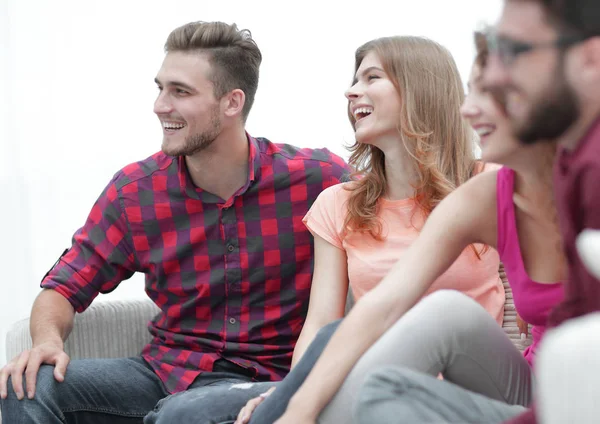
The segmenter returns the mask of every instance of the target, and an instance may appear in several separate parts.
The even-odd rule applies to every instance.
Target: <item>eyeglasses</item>
[[[584,36],[560,36],[555,40],[550,42],[536,43],[530,43],[511,39],[507,37],[491,33],[486,36],[489,51],[493,54],[497,54],[500,60],[504,66],[511,66],[518,56],[524,54],[540,49],[549,48],[557,48],[562,49],[567,48],[584,40]]]

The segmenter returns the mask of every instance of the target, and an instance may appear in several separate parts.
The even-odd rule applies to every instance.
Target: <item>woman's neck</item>
[[[415,160],[407,151],[403,144],[400,141],[395,147],[384,150],[385,160],[386,194],[384,196],[390,200],[399,200],[413,197],[415,193],[415,185],[418,181],[418,175]]]
[[[529,149],[528,154],[522,157],[523,166],[515,166],[515,179],[514,200],[518,207],[531,216],[544,222],[554,222],[555,212],[552,185],[552,166],[554,149],[553,146],[540,144]],[[531,156],[531,160],[527,160],[527,156]]]

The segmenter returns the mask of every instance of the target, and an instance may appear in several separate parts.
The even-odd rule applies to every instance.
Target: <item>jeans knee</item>
[[[183,392],[168,396],[158,401],[156,407],[144,419],[144,424],[157,424],[164,423],[185,422],[184,417],[189,413],[185,407],[188,403],[185,398],[188,392]]]
[[[42,365],[39,369],[36,377],[35,392],[34,400],[38,399],[42,399],[55,392],[55,384],[56,382],[53,375],[54,370],[54,366],[48,365]],[[13,386],[13,380],[10,375],[7,382],[7,400],[12,398],[17,399]],[[24,373],[22,377],[23,392],[26,396],[27,391],[26,387],[27,381]]]
[[[24,399],[19,400],[14,390],[12,377],[9,377],[7,383],[7,398],[0,401],[0,408],[2,417],[6,423],[17,422],[23,423],[38,422],[44,417],[48,417],[48,411],[56,412],[56,400],[61,395],[57,393],[56,386],[56,382],[53,376],[54,367],[49,365],[42,365],[39,370],[36,379],[35,395],[32,399],[27,399],[26,380],[25,374],[22,379]]]
[[[214,387],[207,386],[202,388],[192,389],[169,396],[159,401],[154,410],[144,418],[144,424],[162,424],[198,422],[209,424],[217,424],[234,421],[241,408],[245,405],[248,400],[257,396],[267,390],[269,386],[265,383],[240,383]]]
[[[39,370],[37,375],[36,382],[36,396],[38,396],[46,398],[57,393],[58,387],[63,383],[60,383],[55,379],[54,374],[55,367],[51,365],[42,365]]]

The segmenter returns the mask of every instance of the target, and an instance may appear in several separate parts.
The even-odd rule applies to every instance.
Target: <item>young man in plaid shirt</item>
[[[166,56],[155,80],[160,91],[154,107],[163,129],[162,151],[118,171],[93,206],[85,225],[74,234],[73,244],[41,282],[43,290],[34,303],[31,318],[33,349],[22,353],[0,371],[0,393],[3,419],[8,423],[62,423],[66,422],[137,423],[161,421],[161,410],[178,392],[193,390],[208,408],[196,408],[194,422],[218,422],[235,416],[247,400],[265,391],[262,383],[231,387],[236,383],[279,381],[288,372],[294,346],[305,318],[312,275],[312,237],[301,221],[320,191],[341,181],[349,170],[343,160],[324,149],[300,149],[249,136],[244,129],[257,87],[261,54],[249,32],[228,24],[195,22],[175,29],[166,40]],[[137,358],[78,360],[70,361],[62,347],[71,330],[75,312],[83,312],[98,294],[111,291],[136,272],[146,273],[146,293],[162,310],[148,327],[153,339]],[[210,409],[218,417],[201,415]]]

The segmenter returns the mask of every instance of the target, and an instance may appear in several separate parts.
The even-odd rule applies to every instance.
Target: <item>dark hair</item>
[[[479,66],[482,69],[486,67],[489,55],[489,51],[487,41],[487,30],[485,31],[476,31],[474,34],[474,39],[476,51],[475,64]]]
[[[191,22],[173,30],[170,34],[165,44],[165,53],[178,51],[189,52],[197,51],[207,53],[212,67],[212,74],[210,78],[214,86],[215,97],[220,98],[229,91],[240,88],[245,94],[245,102],[242,113],[245,121],[254,101],[259,79],[259,69],[262,59],[262,55],[249,30],[239,30],[235,24],[230,25],[222,22]]]
[[[596,36],[600,36],[600,5],[597,0],[506,0],[509,1],[532,2],[538,3],[544,10],[548,23],[556,29],[562,35],[586,38]]]
[[[550,21],[559,31],[568,35],[578,36],[585,38],[596,36],[600,36],[600,5],[598,0],[539,0],[544,8]]]

